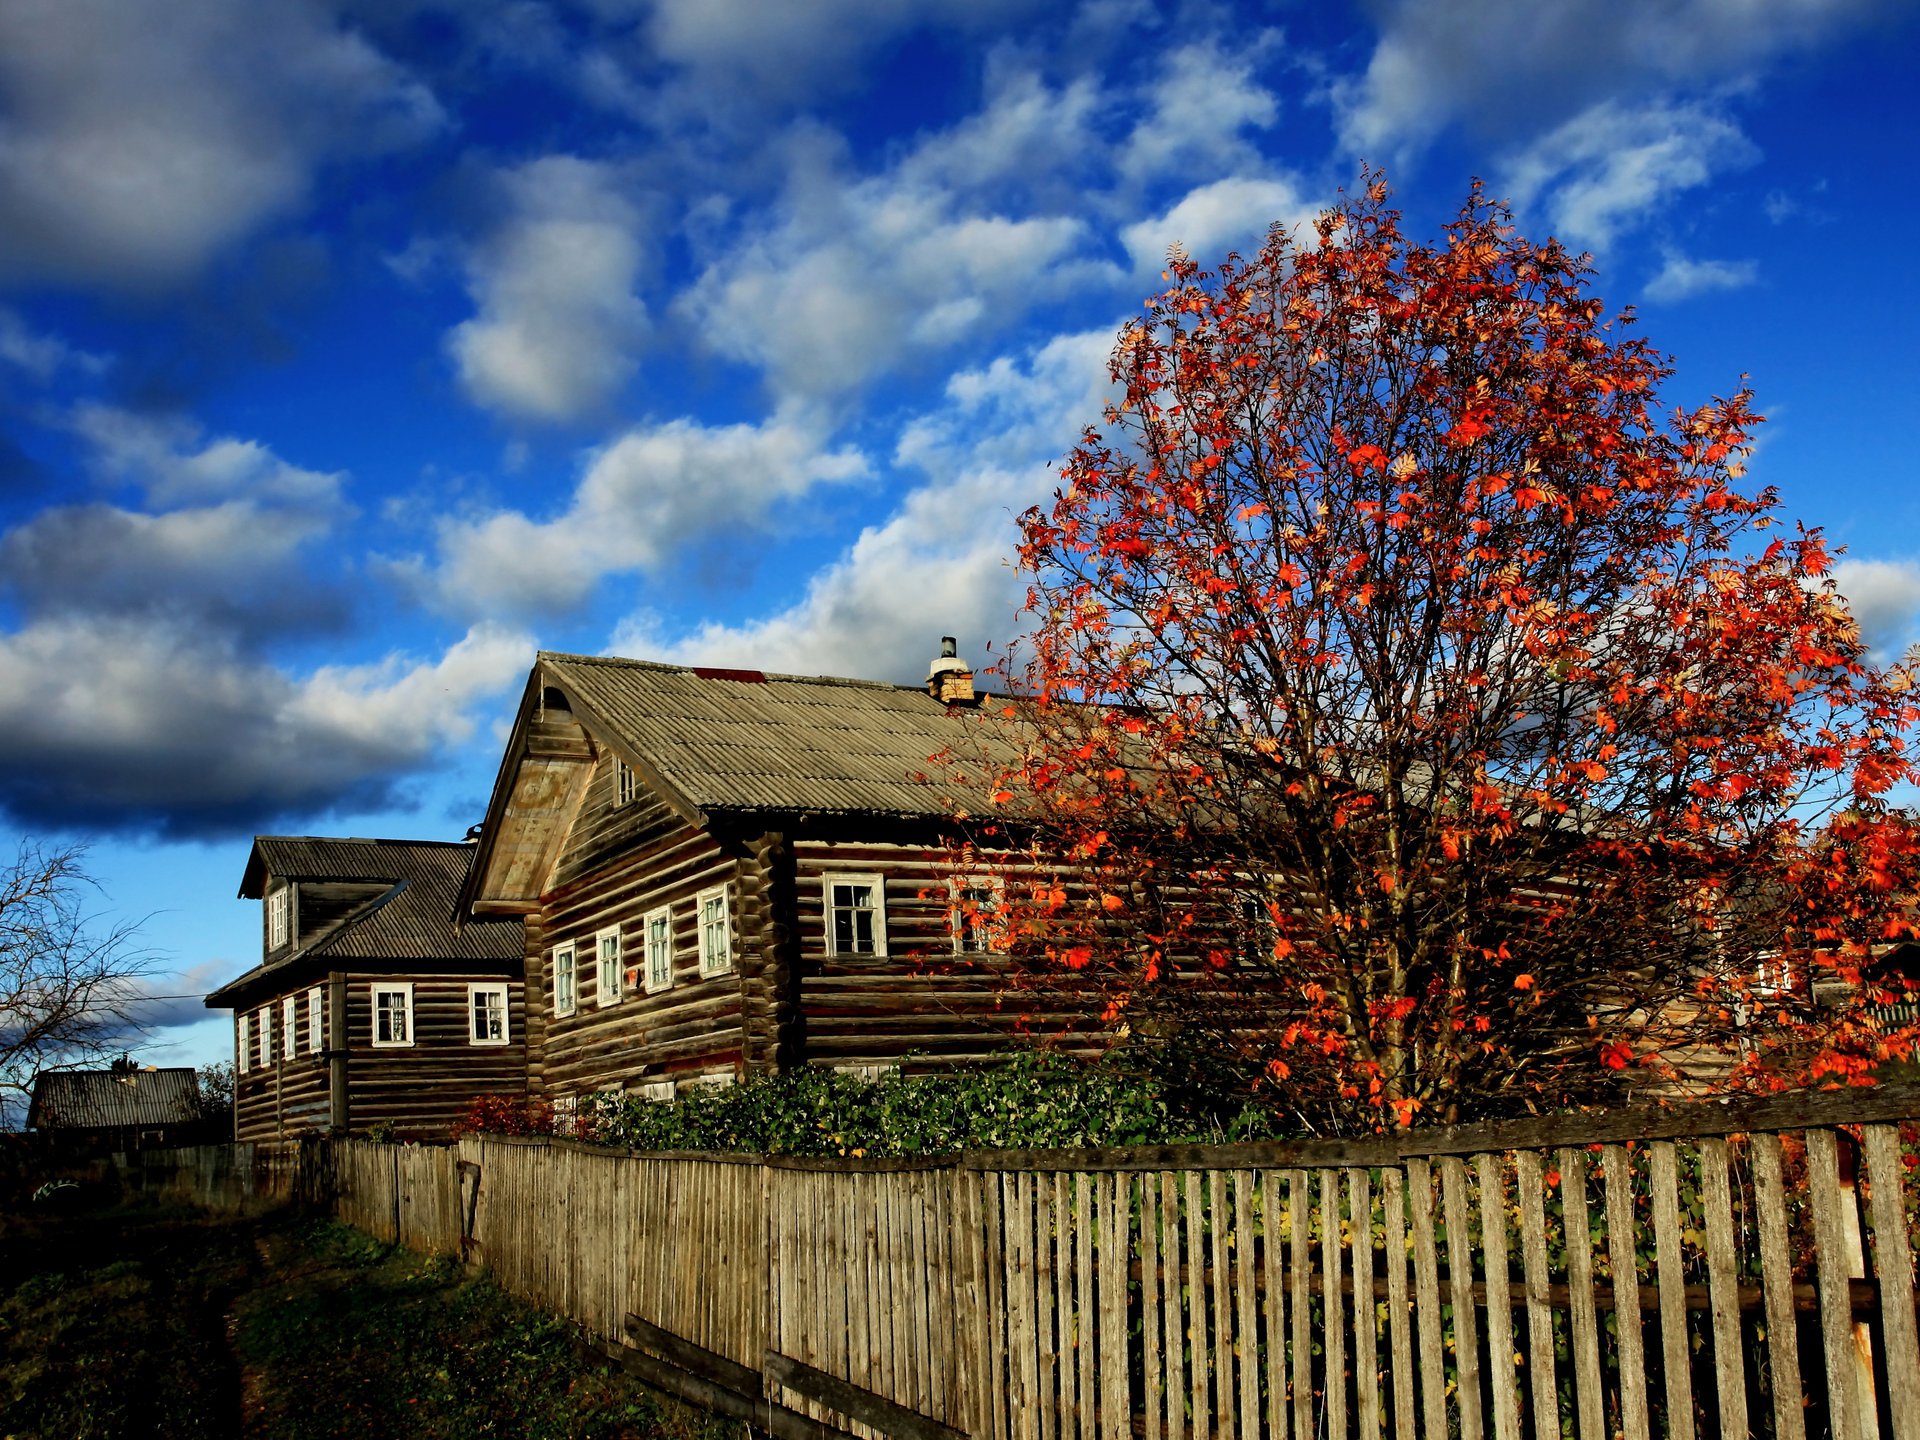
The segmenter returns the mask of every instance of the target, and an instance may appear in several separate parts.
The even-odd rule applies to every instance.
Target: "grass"
[[[387,1248],[342,1225],[284,1215],[232,1220],[148,1209],[107,1208],[66,1216],[0,1217],[0,1435],[9,1440],[130,1440],[240,1436],[264,1440],[321,1440],[325,1437],[500,1437],[504,1440],[714,1440],[739,1434],[738,1427],[653,1396],[580,1346],[573,1327],[519,1303],[451,1262]]]

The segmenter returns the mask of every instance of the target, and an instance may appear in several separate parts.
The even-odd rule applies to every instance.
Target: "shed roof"
[[[537,668],[631,750],[687,805],[708,815],[717,811],[936,816],[951,814],[947,787],[915,777],[941,769],[931,757],[956,747],[1006,745],[972,708],[945,706],[922,688],[844,678],[683,667],[629,659],[541,653]]]
[[[122,1127],[157,1127],[195,1121],[201,1114],[195,1071],[188,1067],[115,1071],[56,1071],[36,1076],[27,1127],[40,1130]]]

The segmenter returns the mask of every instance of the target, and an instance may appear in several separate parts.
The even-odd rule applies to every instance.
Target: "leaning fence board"
[[[1649,1166],[1662,1344],[1662,1368],[1667,1409],[1666,1433],[1670,1440],[1693,1440],[1694,1431],[1684,1277],[1680,1248],[1677,1163],[1673,1142],[1659,1139],[1649,1146]]]
[[[1372,1236],[1372,1203],[1369,1172],[1363,1169],[1347,1170],[1349,1212],[1352,1224],[1352,1252],[1354,1348],[1353,1371],[1357,1396],[1357,1416],[1360,1435],[1367,1440],[1378,1440],[1381,1422],[1380,1389]]]
[[[1817,1128],[1806,1131],[1806,1155],[1820,1305],[1820,1325],[1826,1364],[1828,1406],[1834,1440],[1861,1440],[1862,1429],[1857,1398],[1848,1283],[1851,1267],[1846,1245],[1837,1143],[1834,1131]]]
[[[1486,1284],[1489,1374],[1496,1440],[1519,1440],[1520,1413],[1514,1354],[1514,1330],[1509,1283],[1509,1263],[1507,1221],[1500,1157],[1485,1152],[1473,1158],[1478,1187],[1479,1215]]]
[[[1602,1163],[1606,1185],[1606,1218],[1614,1316],[1618,1334],[1618,1359],[1620,1378],[1622,1430],[1627,1440],[1650,1440],[1636,1253],[1636,1226],[1628,1152],[1618,1144],[1603,1146]]]
[[[1460,1380],[1457,1393],[1459,1430],[1462,1440],[1481,1440],[1483,1433],[1480,1387],[1479,1346],[1473,1292],[1473,1243],[1465,1166],[1457,1156],[1445,1156],[1439,1159],[1447,1240],[1447,1256],[1456,1340],[1455,1356]]]
[[[1286,1337],[1284,1289],[1284,1255],[1280,1201],[1281,1177],[1278,1171],[1266,1170],[1261,1174],[1260,1191],[1266,1349],[1267,1421],[1269,1440],[1285,1440],[1287,1430]]]
[[[1213,1326],[1209,1351],[1213,1376],[1211,1416],[1215,1435],[1222,1440],[1235,1440],[1233,1317],[1229,1257],[1231,1227],[1228,1212],[1228,1177],[1225,1171],[1215,1170],[1208,1175],[1208,1220],[1211,1251],[1209,1267]]]
[[[1420,1350],[1421,1395],[1425,1434],[1439,1436],[1447,1434],[1445,1361],[1442,1346],[1441,1309],[1437,1252],[1432,1213],[1433,1190],[1430,1166],[1417,1158],[1406,1163],[1407,1194],[1414,1238],[1415,1284]]]
[[[1407,1284],[1408,1240],[1405,1209],[1405,1174],[1397,1167],[1386,1167],[1382,1173],[1382,1202],[1391,1361],[1389,1370],[1393,1391],[1393,1424],[1395,1437],[1412,1437],[1416,1432],[1414,1389],[1415,1368],[1411,1310]]]
[[[1548,1291],[1549,1266],[1544,1207],[1545,1181],[1541,1156],[1528,1150],[1514,1154],[1516,1196],[1520,1215],[1522,1256],[1528,1326],[1527,1363],[1527,1385],[1533,1404],[1535,1437],[1557,1437],[1559,1433],[1558,1396],[1552,1311]]]
[[[1904,1168],[1897,1129],[1886,1125],[1864,1126],[1862,1137],[1871,1188],[1871,1216],[1877,1272],[1880,1280],[1888,1391],[1894,1440],[1916,1440],[1920,1435],[1920,1345],[1916,1341],[1915,1311],[1910,1298],[1915,1273],[1903,1202]]]

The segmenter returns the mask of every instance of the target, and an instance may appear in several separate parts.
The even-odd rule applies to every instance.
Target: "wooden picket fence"
[[[569,1142],[470,1138],[404,1175],[384,1145],[333,1145],[339,1213],[421,1248],[463,1248],[511,1291],[570,1317],[649,1378],[786,1435],[882,1434],[1015,1440],[1412,1437],[1512,1440],[1763,1436],[1778,1440],[1920,1440],[1920,1360],[1911,1233],[1920,1191],[1911,1179],[1920,1088],[1885,1089],[1428,1131],[1358,1141],[1081,1152],[974,1153],[949,1162],[824,1162],[703,1155],[627,1155]]]

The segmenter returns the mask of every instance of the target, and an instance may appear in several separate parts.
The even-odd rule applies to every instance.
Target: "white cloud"
[[[327,160],[414,142],[443,123],[437,103],[423,86],[314,3],[292,0],[266,5],[229,0],[155,6],[143,0],[11,0],[0,12],[0,274],[134,289],[177,281],[191,274],[222,248],[302,205],[315,168]]]
[[[546,156],[497,177],[506,218],[466,256],[468,283],[480,313],[456,328],[447,340],[464,386],[474,401],[521,419],[562,422],[610,402],[634,371],[633,353],[646,330],[646,308],[632,292],[643,262],[640,212],[622,193],[619,174],[607,165],[567,156]]]
[[[1023,588],[1009,561],[1017,539],[1013,516],[1044,499],[1056,480],[1049,465],[1072,445],[1080,426],[1098,417],[1105,402],[1111,329],[1058,337],[1019,361],[1006,357],[952,379],[946,406],[907,427],[896,450],[897,463],[922,470],[928,477],[885,522],[865,529],[844,554],[813,577],[800,601],[780,612],[742,625],[709,624],[684,635],[670,636],[651,614],[633,617],[612,636],[612,651],[649,658],[911,681],[922,678],[943,633],[960,636],[962,653],[979,667],[989,660],[985,644],[1011,638]]]
[[[1645,287],[1644,293],[1647,299],[1658,302],[1674,302],[1702,294],[1747,287],[1758,280],[1758,265],[1756,261],[1696,260],[1670,249],[1664,253],[1662,268]]]
[[[1920,562],[1912,560],[1893,561],[1844,558],[1835,563],[1832,574],[1838,591],[1845,597],[1869,647],[1883,659],[1893,658],[1920,640]]]
[[[1378,43],[1362,76],[1335,85],[1334,96],[1341,140],[1349,153],[1379,162],[1402,162],[1454,122],[1495,141],[1525,140],[1611,98],[1624,104],[1678,87],[1711,88],[1746,80],[1780,54],[1811,47],[1888,6],[1878,0],[1554,0],[1478,0],[1472,4],[1435,4],[1428,0],[1390,0],[1384,7]]]
[[[1159,268],[1174,243],[1209,267],[1233,248],[1248,255],[1260,247],[1271,224],[1278,222],[1292,228],[1311,220],[1318,207],[1308,204],[1289,180],[1237,177],[1214,181],[1193,189],[1161,216],[1138,222],[1122,230],[1122,240],[1138,269],[1147,271]]]
[[[83,403],[73,410],[69,425],[89,445],[89,464],[103,479],[137,485],[152,505],[163,507],[235,499],[328,510],[340,504],[344,475],[339,472],[320,472],[291,464],[257,441],[222,436],[206,442],[200,425],[183,417],[150,415],[96,403]]]
[[[1598,252],[1606,249],[1622,231],[1636,229],[1662,217],[1669,202],[1678,193],[1703,186],[1719,172],[1754,163],[1760,154],[1734,123],[1712,105],[1661,101],[1635,107],[1607,100],[1582,113],[1518,152],[1506,162],[1502,188],[1518,209],[1525,211],[1540,203],[1558,238]]]
[[[41,383],[49,381],[61,370],[71,368],[90,375],[101,374],[110,363],[106,357],[77,349],[59,337],[35,331],[13,310],[0,306],[0,364],[13,366]]]
[[[544,522],[514,510],[446,522],[439,533],[437,566],[419,571],[421,584],[442,604],[463,614],[520,615],[563,610],[582,601],[606,574],[661,566],[689,539],[747,531],[762,522],[769,510],[822,484],[849,483],[867,475],[866,459],[853,449],[827,450],[817,427],[800,419],[776,417],[757,425],[706,427],[686,419],[632,430],[592,456],[564,513]]]
[[[1188,44],[1158,57],[1156,80],[1143,98],[1148,110],[1126,140],[1119,161],[1122,173],[1136,180],[1168,175],[1199,174],[1243,167],[1258,158],[1243,132],[1271,128],[1279,114],[1278,98],[1255,78],[1256,63],[1278,43],[1275,31],[1237,40],[1230,51],[1219,39]]]
[[[761,367],[778,396],[819,401],[857,388],[871,376],[994,329],[1040,298],[1088,276],[1080,253],[1089,229],[1076,213],[1020,217],[972,206],[942,172],[958,164],[954,147],[865,180],[848,180],[831,148],[804,136],[793,146],[793,171],[775,219],[711,262],[679,307],[705,343],[725,356]]]

